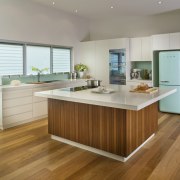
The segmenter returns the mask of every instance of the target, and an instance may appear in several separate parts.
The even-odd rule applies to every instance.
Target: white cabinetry
[[[142,49],[141,59],[144,61],[152,61],[152,47],[151,43],[152,41],[151,37],[142,37],[141,40],[141,51]]]
[[[164,34],[154,35],[152,36],[153,40],[153,50],[167,50],[180,49],[180,33],[171,33],[169,34]]]
[[[106,41],[101,40],[103,41],[98,41],[82,42],[80,46],[80,59],[82,60],[81,63],[86,64],[88,67],[88,74],[89,74],[94,78],[99,79],[97,80],[102,80],[102,84],[105,84],[109,82],[109,71],[108,73],[109,68],[108,65],[109,65],[108,61],[109,59],[108,41],[104,40]]]
[[[157,35],[153,35],[152,37],[153,45],[153,50],[168,50],[169,49],[169,45],[170,39],[169,41],[170,35],[168,34],[161,34]]]
[[[89,69],[88,68],[88,73],[93,76],[95,75],[95,62],[96,64],[95,59],[95,41],[91,41],[87,42],[84,42],[80,43],[80,56],[79,54],[80,62],[78,63],[82,63],[87,65]]]
[[[141,38],[131,38],[130,41],[130,60],[133,61],[140,61],[141,59]]]
[[[131,38],[130,41],[130,60],[133,61],[150,61],[152,60],[152,56],[151,54],[152,50],[151,45],[151,38],[149,37],[143,37],[141,38]]]
[[[95,78],[101,80],[102,80],[102,85],[106,85],[109,84],[109,56],[108,41],[104,40],[100,41],[96,41],[95,44],[95,62],[94,66],[95,70]]]
[[[180,49],[180,33],[171,33],[170,36],[170,46],[169,44],[170,48],[171,49]]]
[[[109,84],[109,50],[116,49],[126,49],[126,66],[129,67],[129,63],[128,64],[129,58],[129,39],[127,38],[123,38],[121,39],[117,39],[103,40],[86,42],[82,42],[80,46],[80,58],[82,61],[80,62],[86,64],[89,68],[89,74],[93,77],[97,79],[102,80],[102,84],[107,85],[105,84]],[[127,71],[126,75],[127,74],[129,77],[129,71]],[[127,69],[129,70],[130,68]]]
[[[70,81],[68,80],[63,82],[57,83],[52,83],[39,85],[25,86],[2,88],[2,95],[3,99],[2,106],[2,115],[3,113],[2,122],[0,128],[3,129],[25,123],[35,120],[47,117],[48,112],[48,108],[47,100],[46,98],[36,97],[34,96],[34,92],[42,91],[61,88],[66,87],[81,86],[86,84],[85,80],[78,80],[74,81],[74,80]]]
[[[12,89],[7,89],[1,93],[3,93],[2,99],[3,99],[2,107],[3,107],[2,111],[3,117],[3,127],[9,127],[14,126],[20,124],[25,121],[27,122],[32,120],[32,88],[24,88],[16,90]]]
[[[119,38],[117,39],[110,39],[106,41],[108,41],[108,45],[109,49],[124,49],[122,48],[130,50],[129,49],[129,38]]]

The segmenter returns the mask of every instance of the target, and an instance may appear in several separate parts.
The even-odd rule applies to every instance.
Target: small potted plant
[[[88,69],[89,68],[85,65],[81,63],[80,64],[76,64],[74,67],[75,71],[78,73],[79,77],[79,78],[83,78],[84,76],[84,71],[85,73]]]

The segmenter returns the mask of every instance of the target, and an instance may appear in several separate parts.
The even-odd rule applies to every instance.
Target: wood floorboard
[[[169,179],[180,180],[180,115],[160,113],[159,116],[159,129],[155,137],[135,154],[134,156],[125,163],[120,162],[74,147],[55,141],[51,139],[47,129],[47,120],[45,119],[2,131],[0,131],[0,180],[21,180],[25,179],[32,180],[60,180],[58,179],[79,180],[99,180],[103,179],[110,180],[127,180],[171,180]]]

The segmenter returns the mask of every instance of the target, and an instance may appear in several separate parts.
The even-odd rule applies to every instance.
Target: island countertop
[[[117,85],[110,85],[106,88],[110,88],[114,90],[115,91],[109,94],[105,94],[93,93],[92,90],[94,89],[90,89],[73,92],[69,91],[68,88],[57,89],[53,90],[38,92],[35,93],[35,96],[38,96],[53,99],[68,101],[82,103],[96,105],[109,107],[125,109],[130,110],[135,110],[137,111],[142,109],[178,91],[174,88],[168,88],[170,87],[162,88],[158,88],[157,92],[153,94],[139,93],[129,92],[132,88],[132,86]]]

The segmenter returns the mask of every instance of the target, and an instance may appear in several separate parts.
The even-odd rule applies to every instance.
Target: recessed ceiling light
[[[76,9],[75,12],[76,13],[79,11]]]
[[[112,9],[115,7],[113,6],[109,7]]]
[[[158,1],[158,3],[160,6],[163,2],[162,1]]]
[[[52,4],[55,5],[55,4],[54,0]]]

